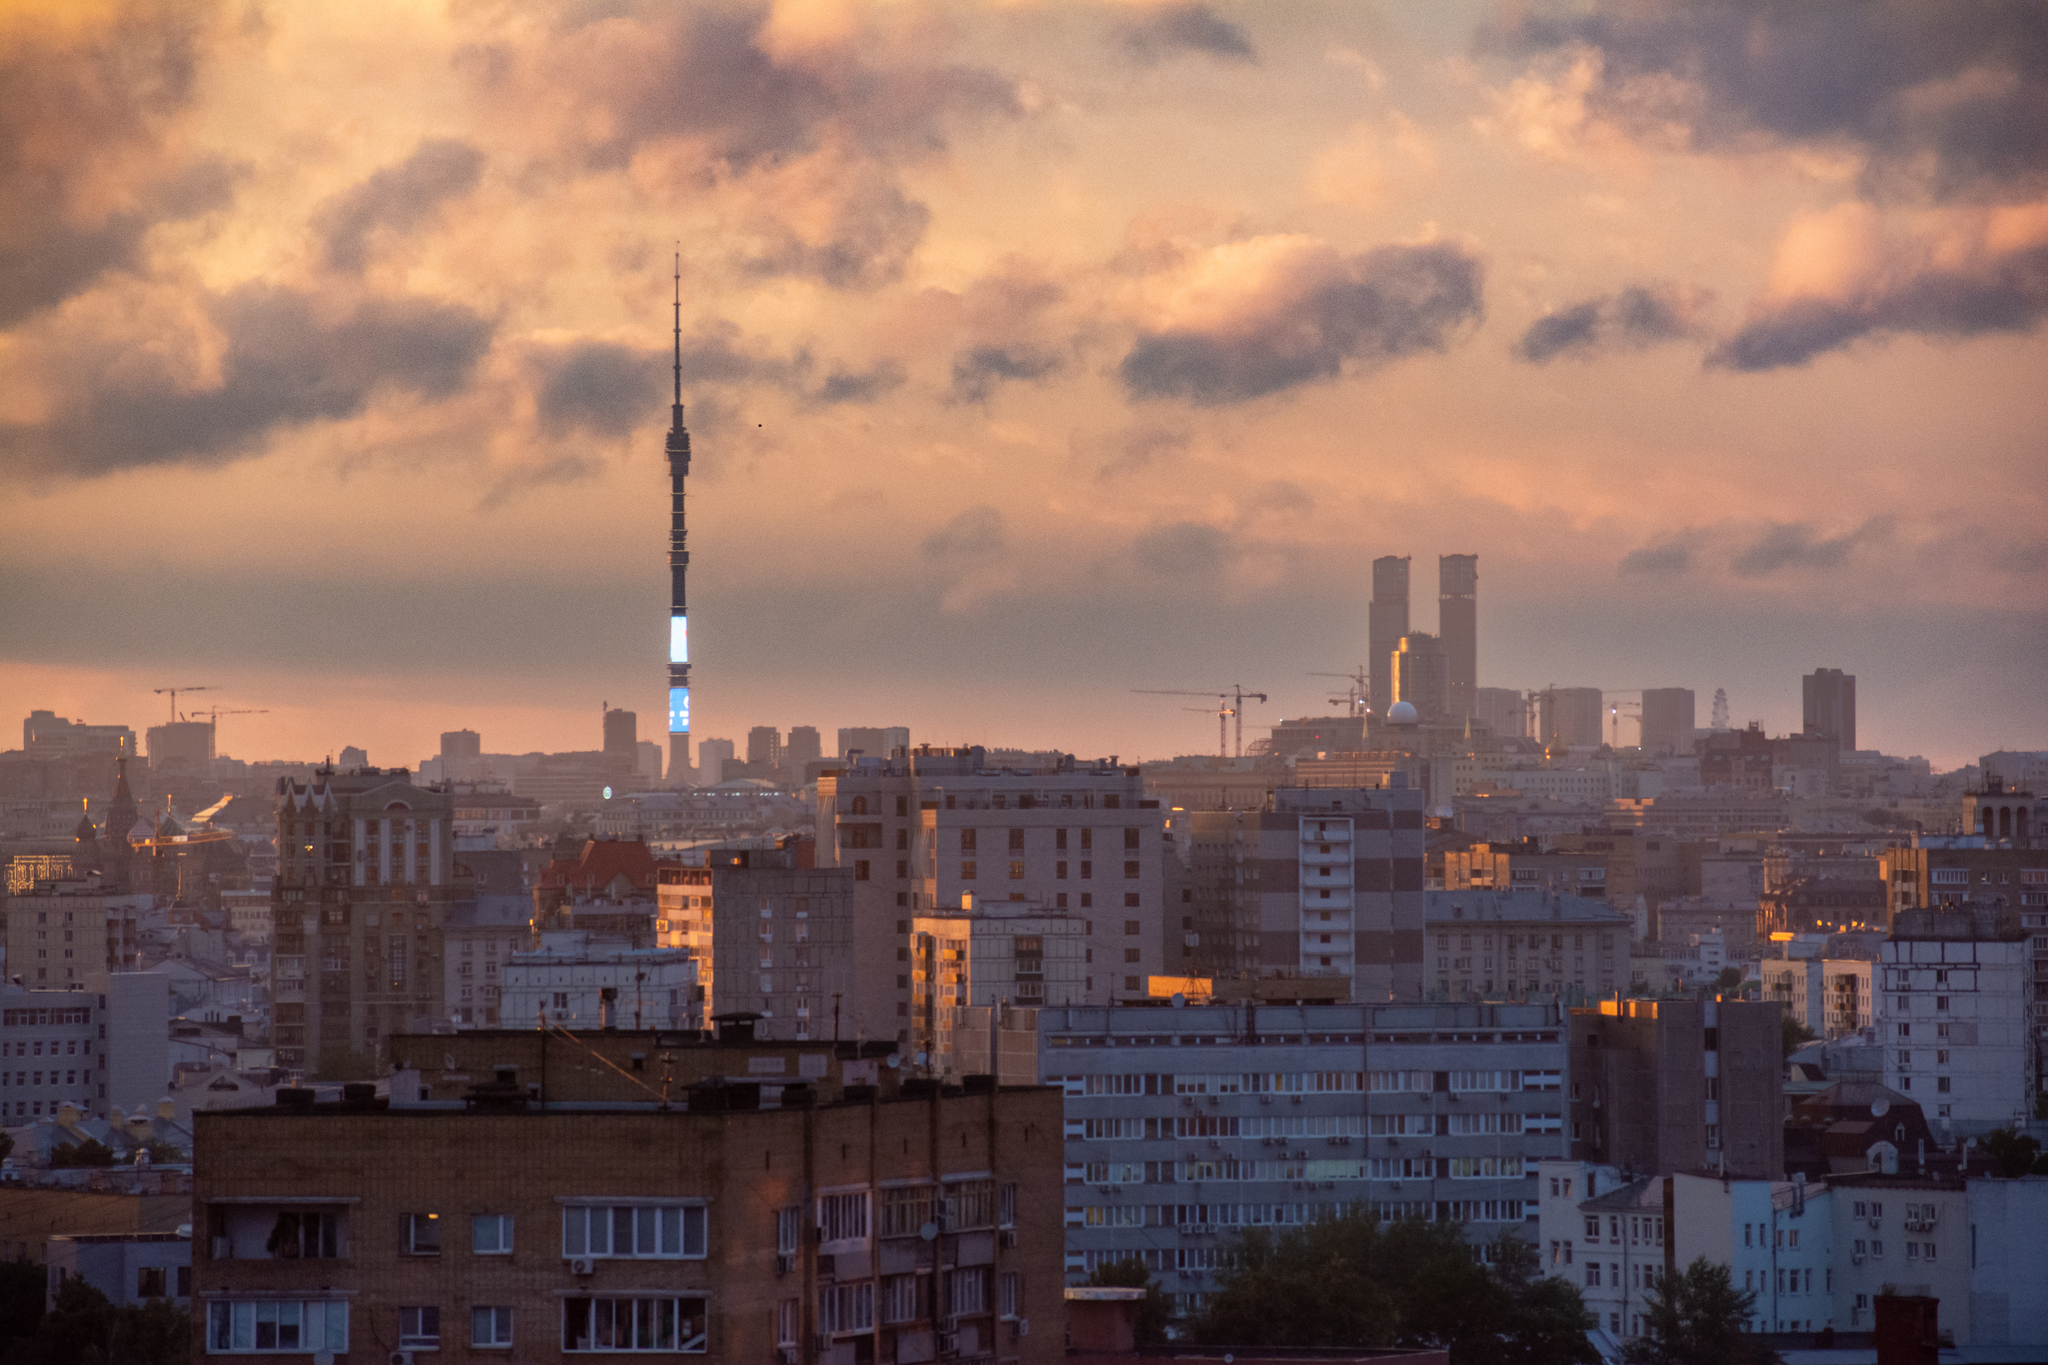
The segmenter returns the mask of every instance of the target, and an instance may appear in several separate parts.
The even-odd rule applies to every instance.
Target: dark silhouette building
[[[1476,601],[1477,555],[1440,555],[1439,637],[1444,651],[1446,678],[1444,719],[1462,722],[1473,714],[1477,685]]]
[[[1806,733],[1835,738],[1841,751],[1854,751],[1857,747],[1855,677],[1838,669],[1821,668],[1803,678],[1803,728]]]
[[[1371,713],[1375,721],[1382,720],[1395,700],[1392,656],[1399,647],[1401,639],[1409,633],[1409,557],[1385,556],[1373,561],[1373,592],[1369,608],[1369,657],[1368,668]]]

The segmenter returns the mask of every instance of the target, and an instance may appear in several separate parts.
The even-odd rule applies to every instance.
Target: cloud
[[[1345,257],[1326,246],[1296,241],[1276,243],[1235,277],[1206,289],[1191,309],[1202,321],[1141,334],[1121,363],[1120,375],[1131,395],[1141,398],[1178,397],[1202,406],[1240,402],[1308,383],[1335,378],[1348,365],[1367,371],[1407,355],[1445,349],[1458,327],[1482,316],[1482,263],[1451,243],[1384,247]]]
[[[1698,150],[1736,150],[1759,141],[1854,149],[1866,158],[1866,182],[1873,187],[1902,187],[1947,199],[2030,198],[2048,185],[2048,45],[2037,0],[1988,0],[1963,6],[1933,6],[1906,0],[1841,0],[1781,6],[1654,0],[1648,4],[1584,9],[1519,8],[1481,34],[1481,49],[1517,53],[1597,53],[1597,61],[1574,64],[1587,117],[1637,137],[1678,140]]]
[[[576,427],[610,437],[624,437],[656,410],[670,357],[658,351],[637,349],[606,342],[580,342],[540,352],[536,357],[541,374],[536,396],[538,417],[544,430],[556,435]]]
[[[808,398],[812,403],[820,405],[843,404],[869,404],[906,382],[903,367],[894,361],[884,360],[862,371],[833,371]]]
[[[88,17],[41,25],[17,19],[0,30],[0,329],[82,292],[107,270],[132,264],[149,229],[157,223],[192,218],[229,202],[235,170],[209,153],[174,150],[171,127],[191,104],[207,46],[209,13],[205,7],[121,5],[102,22]]]
[[[1080,459],[1093,467],[1094,477],[1104,481],[1140,472],[1157,464],[1175,459],[1188,451],[1191,441],[1188,432],[1147,424],[1136,426],[1108,437],[1091,439],[1075,438],[1074,446]]]
[[[899,279],[931,222],[929,207],[908,197],[893,181],[871,167],[853,166],[820,155],[780,170],[769,177],[776,187],[764,195],[767,202],[748,224],[758,244],[744,255],[744,267],[753,274],[813,277],[837,289],[869,290]]]
[[[1532,323],[1514,349],[1520,359],[1540,364],[1562,355],[1585,359],[1600,351],[1641,348],[1697,334],[1697,317],[1709,294],[1666,285],[1631,286],[1611,295],[1592,299],[1547,313]]]
[[[1132,543],[1133,553],[1141,565],[1161,575],[1172,577],[1206,577],[1222,571],[1234,559],[1235,549],[1227,532],[1211,525],[1184,521],[1164,526],[1138,536]]]
[[[1895,529],[1892,517],[1873,517],[1852,531],[1830,537],[1820,537],[1809,523],[1775,523],[1733,558],[1730,568],[1737,576],[1747,578],[1769,577],[1782,571],[1803,569],[1826,570],[1841,567],[1861,545],[1889,542]]]
[[[1184,53],[1195,53],[1233,62],[1255,63],[1258,56],[1244,28],[1219,17],[1206,3],[1180,3],[1162,6],[1122,26],[1120,43],[1128,58],[1148,66]]]
[[[323,237],[327,258],[333,267],[353,273],[363,269],[367,239],[378,228],[402,233],[429,219],[446,200],[466,194],[478,183],[485,157],[474,145],[455,138],[424,139],[404,161],[382,168],[328,203],[315,215],[314,224]]]
[[[1620,563],[1618,572],[1623,576],[1638,575],[1649,577],[1680,577],[1688,572],[1693,562],[1693,549],[1681,541],[1668,541],[1629,552]]]
[[[108,340],[70,366],[75,387],[57,397],[54,414],[40,423],[0,423],[0,452],[16,468],[90,476],[130,467],[182,462],[219,464],[252,453],[276,430],[355,417],[382,391],[408,392],[430,400],[448,397],[462,387],[493,338],[493,322],[464,307],[413,298],[367,299],[336,315],[305,293],[260,285],[245,285],[206,300],[207,319],[220,336],[217,383],[184,387],[165,374],[144,372],[130,343]]]
[[[1032,381],[1048,377],[1062,365],[1058,356],[1032,347],[983,345],[956,355],[953,361],[950,400],[957,403],[985,403],[998,383],[1009,380]]]
[[[934,562],[953,563],[981,558],[1001,548],[1004,538],[1003,516],[995,507],[983,504],[971,507],[955,516],[942,527],[927,534],[921,543],[921,552],[926,559]]]

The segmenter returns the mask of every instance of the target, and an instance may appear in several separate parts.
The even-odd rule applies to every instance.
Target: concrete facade
[[[750,1012],[762,1016],[754,1023],[758,1037],[833,1039],[836,1019],[841,1036],[894,1036],[901,1024],[894,1004],[908,995],[896,990],[896,978],[907,970],[897,959],[906,938],[894,932],[902,912],[882,906],[874,923],[856,924],[853,868],[798,867],[794,850],[714,850],[708,855],[712,884],[714,977],[712,1013]]]
[[[2032,975],[2034,956],[2029,934],[2012,911],[1968,908],[1908,911],[1895,916],[1892,934],[1880,948],[1877,1018],[1879,1039],[1886,1046],[1884,1084],[1920,1102],[1938,1131],[1976,1134],[2030,1119],[2038,1083]]]

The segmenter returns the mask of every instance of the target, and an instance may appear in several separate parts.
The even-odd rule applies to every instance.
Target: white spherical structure
[[[1415,706],[1406,701],[1397,701],[1388,710],[1386,719],[1388,724],[1397,725],[1413,725],[1418,723],[1419,719]]]

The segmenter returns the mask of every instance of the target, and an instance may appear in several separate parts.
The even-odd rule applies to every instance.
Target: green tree
[[[1997,1163],[1999,1176],[2015,1178],[2029,1174],[2048,1174],[2048,1155],[2043,1155],[2038,1140],[2013,1129],[1997,1129],[1987,1134],[1980,1142],[1982,1149]]]
[[[53,1309],[43,1315],[34,1333],[11,1341],[0,1358],[4,1365],[187,1365],[192,1325],[190,1314],[169,1300],[155,1299],[142,1306],[118,1308],[81,1277],[70,1276],[60,1284]],[[43,1271],[36,1268],[39,1295]]]
[[[13,1343],[35,1336],[44,1316],[46,1300],[46,1279],[43,1267],[23,1257],[0,1262],[0,1356]]]
[[[151,1138],[146,1144],[151,1163],[155,1165],[170,1164],[182,1164],[190,1161],[190,1154],[175,1144],[166,1140]]]
[[[1743,1331],[1757,1299],[1753,1291],[1734,1291],[1730,1269],[1699,1257],[1678,1275],[1664,1278],[1645,1293],[1644,1334],[1624,1347],[1623,1358],[1627,1365],[1779,1365],[1780,1355],[1758,1336]]]
[[[1743,983],[1743,970],[1739,967],[1730,966],[1723,969],[1716,979],[1715,990],[1722,992],[1739,991]]]
[[[1101,1265],[1089,1275],[1088,1284],[1097,1287],[1143,1288],[1146,1294],[1139,1307],[1135,1327],[1136,1340],[1139,1345],[1163,1343],[1172,1313],[1171,1304],[1165,1291],[1149,1274],[1141,1259],[1134,1256],[1113,1263]]]
[[[115,1152],[90,1137],[77,1144],[63,1144],[53,1148],[50,1165],[54,1168],[97,1167],[110,1167],[116,1163]]]
[[[1788,1012],[1781,1017],[1781,1042],[1782,1058],[1787,1059],[1800,1048],[1816,1039],[1817,1035],[1809,1026],[1794,1017]]]

